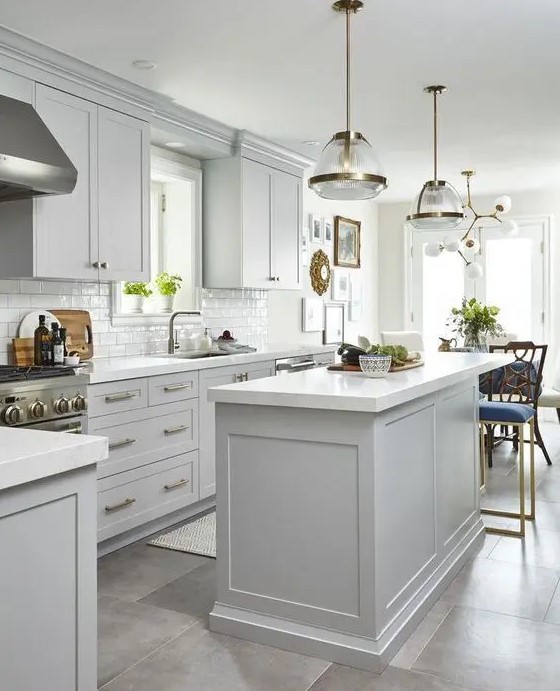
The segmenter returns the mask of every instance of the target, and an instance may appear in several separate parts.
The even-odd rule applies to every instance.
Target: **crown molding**
[[[234,145],[234,152],[244,157],[250,158],[254,157],[265,158],[276,163],[280,167],[288,167],[295,170],[300,174],[310,166],[315,164],[315,161],[300,154],[252,133],[246,130],[238,130],[236,134]]]
[[[277,167],[287,167],[290,171],[299,173],[315,162],[275,143],[244,130],[237,130],[176,103],[173,99],[124,79],[4,27],[0,26],[0,67],[54,87],[67,90],[77,95],[146,120],[155,127],[186,133],[215,150],[217,156],[229,156],[237,154],[275,162]]]

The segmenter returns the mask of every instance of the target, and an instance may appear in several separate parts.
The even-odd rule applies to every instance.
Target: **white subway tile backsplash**
[[[43,282],[35,280],[20,279],[19,284],[19,292],[21,293],[38,294],[42,293],[42,288]],[[1,281],[0,282],[0,292],[4,292],[2,290]]]
[[[12,280],[0,280],[0,364],[9,361],[11,350],[11,339],[17,336],[20,321],[30,310],[65,308],[86,309],[90,312],[93,322],[95,353],[97,357],[147,354],[166,351],[168,334],[166,325],[113,326],[111,322],[111,286],[107,283],[16,279]],[[177,329],[181,340],[194,333],[202,333],[205,327],[210,329],[211,336],[217,337],[226,329],[232,331],[237,339],[255,347],[263,347],[267,341],[267,326],[268,304],[266,291],[254,290],[213,289],[201,291],[201,302],[204,319],[204,325],[177,324]]]
[[[16,279],[12,280],[0,280],[0,294],[9,293],[15,293],[19,292],[19,281]]]

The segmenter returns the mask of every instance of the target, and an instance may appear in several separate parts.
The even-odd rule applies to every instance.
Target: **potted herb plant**
[[[157,300],[158,311],[163,312],[172,312],[174,297],[180,287],[182,281],[182,277],[178,275],[172,275],[166,272],[162,272],[156,276],[154,282],[158,293]]]
[[[152,295],[152,291],[146,282],[126,282],[123,287],[123,303],[124,311],[132,313],[139,313],[143,311],[144,300]]]
[[[472,347],[475,352],[488,352],[488,336],[496,337],[504,333],[502,326],[498,323],[497,318],[501,308],[491,305],[484,305],[473,298],[468,300],[464,297],[460,308],[452,308],[449,321],[453,331],[464,337],[464,347]]]

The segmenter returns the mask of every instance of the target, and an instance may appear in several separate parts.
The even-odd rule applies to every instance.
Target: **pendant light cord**
[[[434,181],[437,181],[438,169],[438,131],[437,108],[437,97],[438,93],[436,89],[433,92],[433,126],[434,148]]]
[[[350,82],[351,78],[350,63],[351,55],[350,51],[351,47],[350,24],[350,15],[351,11],[349,7],[346,10],[346,127],[347,131],[350,131]]]

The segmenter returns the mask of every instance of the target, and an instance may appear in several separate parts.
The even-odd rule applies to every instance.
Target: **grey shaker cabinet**
[[[295,290],[301,288],[300,239],[302,224],[302,177],[238,156],[204,161],[203,187],[204,259],[204,286],[210,288],[242,288]]]
[[[97,688],[96,505],[96,468],[92,465],[81,469],[0,492],[0,689],[8,691],[93,691]]]

